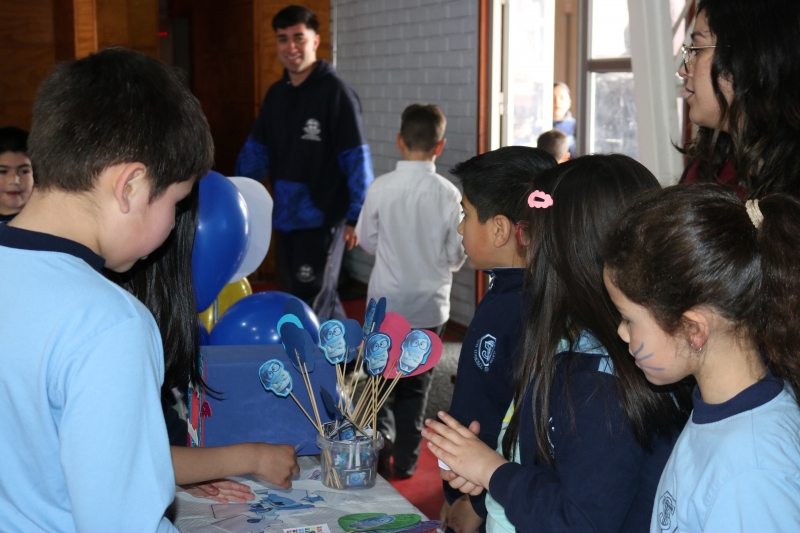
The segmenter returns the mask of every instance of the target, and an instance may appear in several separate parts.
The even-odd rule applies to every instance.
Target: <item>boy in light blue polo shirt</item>
[[[190,193],[198,177],[205,174],[213,162],[213,144],[199,104],[169,67],[140,53],[113,47],[74,62],[59,64],[40,87],[35,104],[28,151],[37,173],[37,184],[25,210],[7,225],[0,225],[0,337],[0,490],[0,514],[3,532],[78,531],[146,532],[175,530],[163,513],[173,499],[175,482],[159,393],[165,371],[161,339],[152,315],[136,298],[100,274],[103,267],[122,273],[161,245],[174,227],[176,204]]]

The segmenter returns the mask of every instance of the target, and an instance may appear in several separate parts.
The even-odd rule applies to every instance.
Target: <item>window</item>
[[[634,78],[632,70],[627,0],[581,0],[581,33],[583,37],[579,57],[580,75],[579,84],[578,153],[622,153],[638,159],[639,153],[636,111],[634,96]]]
[[[510,145],[536,146],[538,135],[552,128],[552,89],[553,81],[555,0],[497,0],[492,3],[492,53],[491,122],[490,149]]]

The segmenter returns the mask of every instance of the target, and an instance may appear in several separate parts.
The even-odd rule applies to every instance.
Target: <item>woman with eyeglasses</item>
[[[699,129],[698,135],[681,151],[689,156],[689,164],[680,182],[718,182],[728,184],[742,197],[760,197],[767,193],[780,192],[800,195],[800,67],[800,1],[792,0],[700,0],[691,45],[683,46],[683,61],[678,74],[686,80],[683,95],[690,107],[689,118]]]

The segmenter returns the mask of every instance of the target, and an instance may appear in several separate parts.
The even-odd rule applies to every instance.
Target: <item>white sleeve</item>
[[[454,272],[459,270],[466,260],[466,256],[465,251],[462,245],[462,237],[458,232],[458,227],[461,221],[462,217],[461,213],[462,209],[460,204],[461,200],[461,196],[457,193],[454,205],[445,207],[449,208],[448,227],[448,231],[445,245],[445,249],[448,263],[450,270]]]
[[[377,249],[379,224],[377,208],[377,201],[372,185],[367,190],[366,197],[355,228],[355,233],[360,245],[365,252],[371,255],[375,255]]]
[[[59,426],[60,458],[76,529],[80,532],[114,531],[131,532],[177,531],[163,515],[175,496],[174,476],[160,397],[164,366],[161,342],[154,322],[146,317],[135,317],[121,322],[90,338],[60,362],[50,386],[51,394],[63,408]]]
[[[751,470],[725,483],[716,493],[710,503],[703,526],[703,533],[757,532],[762,533],[776,533],[800,530],[800,483],[797,477],[797,471],[782,472],[766,470]]]

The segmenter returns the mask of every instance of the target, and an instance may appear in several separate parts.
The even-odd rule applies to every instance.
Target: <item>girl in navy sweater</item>
[[[488,488],[491,497],[504,509],[508,523],[503,527],[502,520],[488,521],[486,530],[613,532],[647,530],[658,480],[678,433],[686,420],[686,412],[678,407],[687,394],[652,389],[615,331],[620,317],[604,287],[600,245],[618,217],[639,192],[660,187],[654,177],[642,165],[623,155],[594,155],[579,158],[539,174],[534,183],[535,190],[529,197],[528,237],[530,248],[526,279],[532,303],[524,337],[524,350],[515,372],[514,411],[502,440],[502,455],[491,449],[445,413],[438,414],[445,423],[428,420],[423,434],[434,454],[453,469],[441,474],[454,487],[474,495]]]

